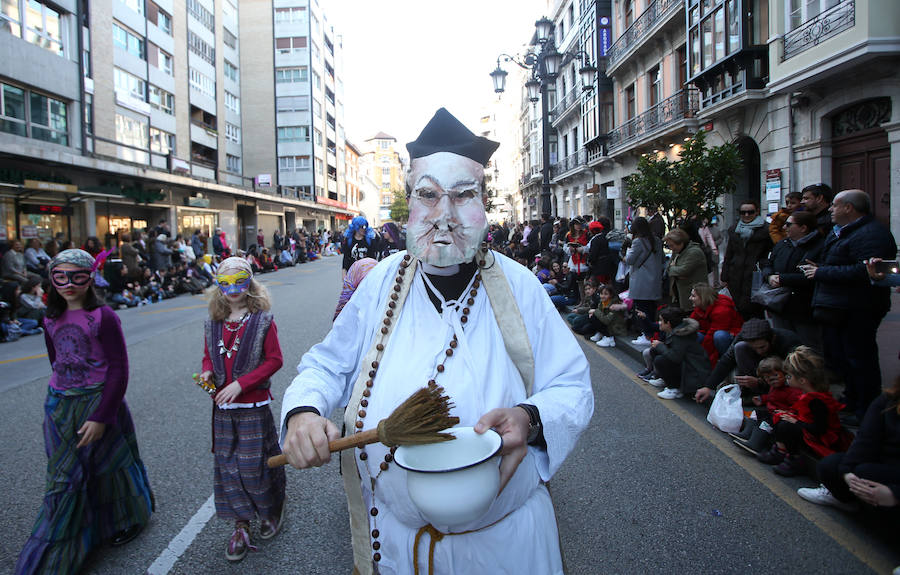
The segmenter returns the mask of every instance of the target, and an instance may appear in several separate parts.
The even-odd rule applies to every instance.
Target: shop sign
[[[271,174],[259,174],[256,178],[256,187],[271,187],[272,183],[272,178]]]
[[[186,197],[185,200],[186,205],[192,207],[196,207],[207,208],[210,204],[210,198],[201,197],[197,196],[197,197],[192,196],[190,197]]]
[[[21,227],[21,239],[29,239],[38,238],[38,230],[37,226],[33,225],[26,225]]]
[[[24,204],[20,206],[20,213],[25,214],[52,215],[70,216],[74,215],[74,206],[46,205],[40,205]]]
[[[765,183],[767,207],[769,213],[774,213],[779,210],[781,197],[781,169],[774,169],[766,171],[766,183]]]
[[[346,203],[331,199],[327,197],[316,196],[316,203],[327,205],[344,209],[348,207]]]
[[[614,186],[608,186],[606,189],[606,199],[619,199],[620,195],[618,187]]]
[[[78,192],[77,186],[74,185],[25,179],[23,185],[27,189],[46,191],[54,191],[66,193],[72,193],[74,194]]]

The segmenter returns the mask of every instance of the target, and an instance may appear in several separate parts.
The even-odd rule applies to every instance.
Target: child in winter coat
[[[757,416],[757,421],[772,421],[772,417],[775,412],[790,410],[803,393],[799,388],[786,385],[786,377],[782,360],[776,356],[769,356],[761,361],[757,367],[757,374],[769,387],[768,393],[753,397],[752,402],[760,408],[756,410]]]
[[[655,340],[650,344],[654,354],[653,365],[657,378],[649,380],[650,384],[656,387],[665,387],[656,395],[662,399],[678,399],[694,393],[705,382],[711,370],[709,360],[697,337],[698,323],[687,316],[684,310],[673,307],[666,307],[660,313],[659,329],[665,336],[665,341]]]
[[[600,297],[600,304],[595,308],[588,311],[591,318],[589,325],[597,331],[591,338],[600,347],[615,347],[615,336],[620,336],[626,334],[626,325],[625,314],[627,307],[619,298],[617,293],[612,286],[604,285],[598,289]]]
[[[838,414],[844,406],[831,395],[825,375],[824,359],[808,346],[800,346],[788,355],[784,363],[788,384],[802,392],[800,398],[787,410],[776,410],[773,415],[775,426],[775,444],[769,451],[760,453],[757,457],[761,462],[776,466],[774,470],[778,475],[793,476],[805,472],[806,461],[801,454],[802,449],[808,449],[820,458],[838,451],[846,451],[852,436],[842,428]]]
[[[596,308],[600,302],[599,295],[597,291],[598,286],[595,280],[588,278],[584,283],[585,293],[579,306],[574,309],[572,313],[568,314],[566,318],[568,322],[576,333],[583,333],[584,330],[589,329],[587,326],[591,318],[588,311]],[[591,335],[597,330],[593,330],[586,334]]]

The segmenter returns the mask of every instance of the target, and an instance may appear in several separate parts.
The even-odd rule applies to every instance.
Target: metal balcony
[[[587,161],[586,149],[582,148],[575,153],[568,156],[559,162],[551,166],[551,171],[550,175],[551,179],[555,179],[563,175],[573,171],[580,167],[585,165]]]
[[[625,56],[646,39],[651,31],[655,29],[656,25],[666,20],[676,12],[680,10],[683,12],[685,4],[684,0],[655,0],[624,32],[609,49],[607,54],[608,62],[607,67],[611,72],[624,60]]]
[[[618,150],[631,143],[645,139],[660,133],[684,120],[695,118],[699,108],[699,94],[697,89],[691,88],[686,90],[682,90],[655,105],[646,111],[628,121],[609,133],[607,147],[608,152],[611,156],[614,151]]]
[[[564,118],[571,111],[577,109],[580,103],[582,90],[577,86],[570,90],[559,99],[556,105],[551,111],[551,120],[554,126]]]
[[[798,28],[785,34],[783,38],[783,44],[782,61],[785,61],[854,26],[855,22],[855,0],[844,0],[844,1],[805,23]]]

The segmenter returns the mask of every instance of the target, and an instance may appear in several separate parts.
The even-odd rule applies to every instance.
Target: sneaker
[[[727,433],[734,439],[738,439],[749,440],[754,430],[757,426],[756,421],[749,418],[745,417],[743,421],[741,430],[736,433]]]
[[[662,399],[679,399],[684,397],[683,392],[676,388],[667,388],[657,393],[657,396]]]
[[[650,379],[646,382],[655,387],[661,388],[665,386],[665,381],[661,378],[653,378],[655,379]]]
[[[761,453],[768,451],[772,440],[772,435],[760,427],[754,427],[749,439],[742,439],[738,438],[734,439],[734,444],[757,456]]]
[[[594,342],[598,342],[605,337],[599,332],[597,332],[592,337],[591,335],[590,340]]]
[[[227,560],[233,562],[241,561],[246,555],[249,550],[256,550],[256,547],[251,544],[249,534],[249,525],[242,522],[235,525],[235,529],[230,538],[225,555]]]
[[[859,507],[855,502],[846,503],[837,499],[833,496],[828,488],[821,484],[816,488],[800,488],[797,492],[800,497],[810,502],[820,505],[832,506],[847,512],[851,512],[858,511]]]
[[[642,371],[637,373],[636,372],[636,376],[640,378],[644,379],[652,375],[653,371],[653,369],[651,368],[647,368]]]
[[[600,347],[615,347],[615,339],[611,336],[607,336],[598,341],[597,344]]]
[[[634,345],[650,345],[651,341],[643,334],[630,342]]]
[[[787,455],[781,463],[776,466],[773,470],[776,474],[787,477],[791,477],[805,473],[807,465],[805,458],[799,455]]]
[[[113,535],[110,541],[110,546],[121,546],[133,540],[140,534],[144,527],[144,524],[138,524],[125,529]]]
[[[761,462],[768,465],[777,465],[783,462],[785,458],[785,453],[779,450],[774,444],[768,451],[761,452],[757,455],[757,459]]]
[[[284,521],[285,516],[284,509],[284,504],[276,519],[272,520],[262,519],[260,525],[260,538],[267,540],[272,538],[279,533]]]
[[[657,378],[656,374],[652,371],[648,372],[650,373],[644,375],[638,374],[638,377],[646,382],[648,382],[651,380],[657,379]]]

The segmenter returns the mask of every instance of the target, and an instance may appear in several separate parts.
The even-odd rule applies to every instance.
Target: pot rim
[[[503,438],[492,428],[479,435],[490,433],[497,435],[499,441],[497,447],[490,453],[486,456],[474,462],[461,466],[450,468],[442,469],[426,470],[416,469],[403,465],[394,454],[394,462],[400,467],[410,472],[430,474],[441,473],[446,473],[463,470],[479,465],[485,462],[495,456],[502,450],[503,444]],[[474,427],[460,427],[450,429],[449,431],[469,429],[474,431]],[[403,447],[405,446],[399,446],[398,450]]]

